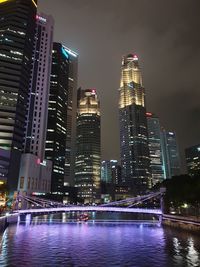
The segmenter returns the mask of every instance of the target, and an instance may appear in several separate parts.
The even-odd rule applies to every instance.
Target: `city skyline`
[[[194,6],[190,9],[184,0],[171,0],[172,6],[169,1],[159,0],[60,0],[38,10],[38,3],[53,3],[52,0],[0,0],[0,237],[1,245],[0,266],[111,266],[128,267],[200,266],[200,241],[198,237],[200,230],[200,168],[199,113],[190,111],[199,110],[199,98],[192,89],[196,81],[198,90],[198,65],[194,68],[200,52],[192,46],[195,57],[189,58],[183,47],[193,41],[197,43],[196,30],[194,39],[188,35],[186,25],[180,23],[179,13],[184,21],[195,21]],[[170,53],[169,45],[178,40],[182,32],[177,30],[182,26],[186,34],[178,48],[174,48],[175,54]],[[188,174],[181,174],[179,143],[186,155],[182,158],[182,162]],[[155,31],[148,35],[146,30],[147,26]],[[176,35],[170,37],[171,28]],[[195,141],[195,145],[186,144],[188,139],[190,143]],[[181,2],[185,8],[177,6]],[[186,91],[188,98],[183,97]],[[187,18],[190,13],[194,16]]]
[[[200,130],[198,124],[199,109],[198,100],[199,94],[197,90],[199,86],[198,75],[198,59],[200,55],[198,49],[199,37],[195,34],[199,24],[197,11],[199,3],[195,0],[192,4],[185,1],[173,1],[173,10],[171,6],[172,1],[167,3],[163,1],[152,1],[150,5],[133,1],[115,1],[115,6],[112,0],[92,3],[91,1],[60,1],[61,5],[55,4],[50,0],[39,1],[39,10],[52,15],[56,21],[54,39],[61,41],[79,54],[79,85],[83,87],[96,87],[101,101],[102,121],[102,159],[119,158],[119,135],[113,133],[118,133],[119,126],[118,121],[118,111],[117,106],[121,56],[127,53],[136,53],[139,57],[144,76],[144,87],[148,90],[147,103],[147,109],[158,115],[163,126],[167,129],[176,132],[182,155],[182,165],[186,165],[183,152],[186,147],[198,143],[198,134]],[[127,5],[134,8],[129,8],[125,17],[125,10]],[[142,9],[144,17],[138,17]],[[135,14],[131,16],[131,10],[136,10]],[[191,82],[187,77],[192,77]],[[187,135],[181,134],[187,131]],[[170,16],[170,24],[168,18]]]

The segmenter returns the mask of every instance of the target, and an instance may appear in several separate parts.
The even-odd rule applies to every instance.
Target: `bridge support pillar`
[[[31,222],[32,217],[31,214],[20,214],[19,217],[19,222],[21,223],[25,223],[23,224],[29,225]]]
[[[162,214],[159,218],[160,223],[162,223],[162,216],[164,213],[164,201],[163,197],[166,191],[166,189],[167,188],[163,187],[161,189],[160,187],[161,196],[160,201],[160,205],[162,213]]]
[[[166,188],[165,187],[161,187],[160,190],[161,196],[160,200],[160,204],[162,212],[163,215],[164,212],[164,201],[163,197],[166,191]]]
[[[163,197],[162,195],[160,201],[160,205],[162,213],[163,215],[164,212],[164,202]]]

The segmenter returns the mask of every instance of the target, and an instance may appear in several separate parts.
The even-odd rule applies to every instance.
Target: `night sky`
[[[101,102],[102,128],[102,159],[119,158],[119,134],[118,111],[118,92],[120,77],[121,56],[128,53],[137,53],[142,70],[144,86],[146,90],[146,98],[147,110],[157,114],[160,118],[161,124],[168,130],[176,131],[182,158],[182,165],[184,165],[184,147],[200,143],[200,14],[200,0],[94,0],[39,0],[39,10],[54,17],[55,21],[54,41],[60,41],[79,54],[79,65],[78,84],[83,88],[96,88]]]

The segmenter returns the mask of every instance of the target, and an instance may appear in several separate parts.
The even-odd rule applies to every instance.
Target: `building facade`
[[[37,156],[42,161],[44,160],[45,150],[45,145],[47,129],[48,107],[50,84],[50,79],[52,59],[53,37],[53,29],[54,23],[53,18],[42,13],[38,13],[36,16],[36,29],[34,47],[33,54],[33,58],[29,96],[27,108],[26,134],[25,137],[25,147],[24,152],[33,154]]]
[[[77,97],[77,87],[78,65],[78,54],[67,47],[65,45],[64,48],[67,52],[69,56],[69,66],[68,87],[68,94],[67,115],[67,130],[66,145],[65,166],[65,171],[64,180],[65,186],[69,186],[74,185],[74,176],[75,146],[75,141],[76,119]]]
[[[85,89],[87,90],[78,89],[77,102],[77,115],[76,149],[75,168],[75,185],[78,189],[78,197],[86,203],[95,203],[100,201],[100,160],[101,156],[100,135],[100,106],[96,91],[95,89]]]
[[[175,132],[169,132],[162,128],[161,135],[161,140],[163,157],[164,171],[164,177],[166,178],[170,178],[173,176],[180,175],[180,159],[179,152],[176,135]]]
[[[0,183],[2,183],[6,184],[8,178],[8,174],[10,158],[11,150],[7,150],[0,148]]]
[[[121,183],[121,169],[119,164],[117,160],[106,160],[101,162],[101,181],[106,183],[119,184]]]
[[[118,185],[121,184],[121,167],[118,162],[117,160],[105,160],[101,162],[101,198],[103,203],[105,203],[116,200],[115,199],[115,191]]]
[[[141,71],[139,66],[138,57],[135,55],[130,54],[122,58],[121,75],[121,79],[119,93],[119,110],[120,132],[120,152],[121,156],[122,178],[123,182],[132,186],[135,194],[142,193],[151,185],[150,163],[148,143],[147,121],[146,117],[145,96],[145,90],[143,86]]]
[[[52,64],[50,82],[50,92],[48,110],[47,135],[46,139],[45,158],[52,161],[52,173],[51,192],[56,195],[63,195],[64,178],[65,162],[66,148],[67,126],[68,92],[69,65],[69,56],[63,45],[60,43],[53,43],[52,60]]]
[[[196,175],[200,175],[200,144],[193,146],[185,149],[186,164],[187,170],[189,175],[193,176]]]
[[[162,154],[161,135],[161,130],[159,118],[153,114],[149,112],[146,113],[147,119],[148,133],[149,147],[150,161],[150,165],[152,177],[152,186],[159,182],[162,182],[164,178],[164,174],[163,159]]]
[[[36,155],[28,153],[24,154],[22,154],[21,159],[19,176],[18,185],[18,191],[22,194],[28,194],[28,195],[36,193],[39,194],[44,194],[50,192],[51,182],[52,162],[48,160],[44,160],[42,163],[40,160]]]
[[[23,149],[28,96],[29,96],[29,87],[31,75],[32,61],[32,55],[35,33],[37,1],[31,0],[14,0],[10,1],[6,0],[4,1],[0,1],[0,80],[0,148],[11,151],[9,153],[10,157],[7,175],[7,183],[9,191],[12,192],[17,189],[20,160],[21,153]]]

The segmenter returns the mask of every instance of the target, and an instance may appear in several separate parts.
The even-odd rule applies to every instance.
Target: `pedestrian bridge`
[[[125,199],[104,204],[100,205],[87,205],[89,206],[83,205],[66,205],[62,203],[50,200],[44,199],[34,196],[29,196],[19,195],[16,199],[14,207],[13,212],[23,215],[30,214],[44,214],[62,212],[109,212],[132,213],[138,213],[149,214],[162,215],[162,197],[164,193],[161,189],[159,192],[152,192],[146,195],[139,196]],[[161,199],[160,200],[160,208],[151,208],[141,207],[141,203],[146,203],[146,201],[157,198]],[[140,205],[140,207],[137,206]]]
[[[139,213],[150,214],[161,215],[163,210],[159,209],[137,208],[120,207],[96,206],[69,206],[67,207],[62,207],[48,208],[28,209],[20,210],[16,211],[17,213],[26,215],[27,214],[44,214],[60,212],[111,212],[130,213]]]

